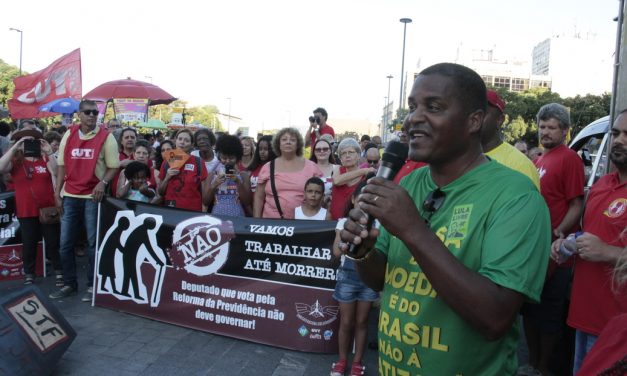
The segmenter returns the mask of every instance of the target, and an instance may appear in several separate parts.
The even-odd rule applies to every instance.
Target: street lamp
[[[388,90],[387,101],[385,111],[385,123],[384,132],[387,130],[389,121],[389,116],[388,111],[389,107],[390,95],[390,90],[391,80],[393,77],[391,74],[386,77],[388,80]],[[383,133],[380,135],[383,136]]]
[[[20,53],[19,72],[20,77],[22,73],[22,54],[23,36],[23,31],[15,28],[9,28],[10,31],[15,31],[20,33]]]
[[[407,23],[411,23],[413,21],[409,18],[401,18],[399,21],[404,24],[403,42],[402,59],[402,64],[400,80],[400,90],[399,111],[399,115],[400,117],[401,110],[403,107],[403,85],[404,71],[405,49],[406,27]]]

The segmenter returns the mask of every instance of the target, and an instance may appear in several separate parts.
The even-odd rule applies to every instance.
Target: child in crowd
[[[339,248],[340,238],[340,233],[343,228],[350,210],[354,207],[356,200],[362,189],[367,184],[364,179],[356,188],[351,197],[351,202],[346,208],[344,217],[339,219],[336,228],[336,236],[333,245],[333,252],[336,257],[341,255],[341,263],[337,275],[337,282],[333,296],[340,304],[340,324],[338,336],[339,346],[339,360],[332,365],[331,376],[343,376],[346,370],[348,354],[354,341],[355,352],[350,372],[350,376],[364,375],[365,368],[361,363],[366,345],[367,337],[368,316],[373,302],[378,299],[378,293],[364,285],[355,268],[354,262],[344,256]]]
[[[331,213],[322,207],[322,200],[324,197],[324,182],[319,177],[316,176],[309,178],[305,184],[305,200],[301,206],[297,207],[294,213],[294,219],[307,219],[319,221],[323,221],[326,219],[331,219]]]
[[[127,165],[127,166],[124,170],[124,175],[126,179],[126,182],[117,192],[118,197],[124,198],[135,201],[146,202],[150,202],[152,198],[154,198],[156,194],[154,189],[149,187],[148,182],[150,175],[150,168],[142,162],[134,161]]]
[[[324,182],[318,177],[312,177],[307,180],[304,189],[304,193],[305,199],[303,204],[295,209],[295,219],[314,220],[321,220],[330,219],[330,213],[322,205],[324,194]]]

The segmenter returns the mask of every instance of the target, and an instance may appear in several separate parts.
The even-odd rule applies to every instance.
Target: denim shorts
[[[379,294],[365,285],[361,280],[356,270],[342,268],[338,269],[336,286],[332,297],[339,302],[344,303],[351,303],[357,301],[368,301],[372,302],[378,300]]]

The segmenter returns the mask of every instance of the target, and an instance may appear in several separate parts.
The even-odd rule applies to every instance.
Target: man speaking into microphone
[[[379,375],[515,375],[517,368],[516,354],[518,334],[516,318],[523,301],[538,301],[543,284],[550,244],[550,220],[544,200],[527,177],[485,157],[482,151],[480,134],[487,103],[485,85],[480,76],[468,68],[443,62],[425,69],[417,77],[408,100],[410,112],[404,129],[410,140],[409,159],[428,163],[427,167],[416,170],[401,180],[400,186],[380,177],[372,178],[361,194],[357,209],[353,209],[341,235],[343,252],[356,260],[357,270],[365,283],[382,294],[378,329]],[[369,215],[381,223],[381,229],[365,230]],[[357,245],[353,253],[349,251],[350,242]]]

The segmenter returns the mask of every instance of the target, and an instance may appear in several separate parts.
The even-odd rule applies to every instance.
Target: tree
[[[3,107],[7,107],[7,101],[12,98],[13,93],[14,89],[13,79],[19,76],[19,68],[15,66],[7,64],[0,58],[0,103]]]
[[[527,132],[528,126],[521,116],[517,116],[513,121],[508,122],[503,126],[502,131],[503,139],[505,142],[512,143],[522,138]]]
[[[344,139],[349,138],[354,138],[354,139],[359,141],[360,138],[358,133],[353,131],[349,131],[336,135],[336,141],[340,142],[341,141]]]

